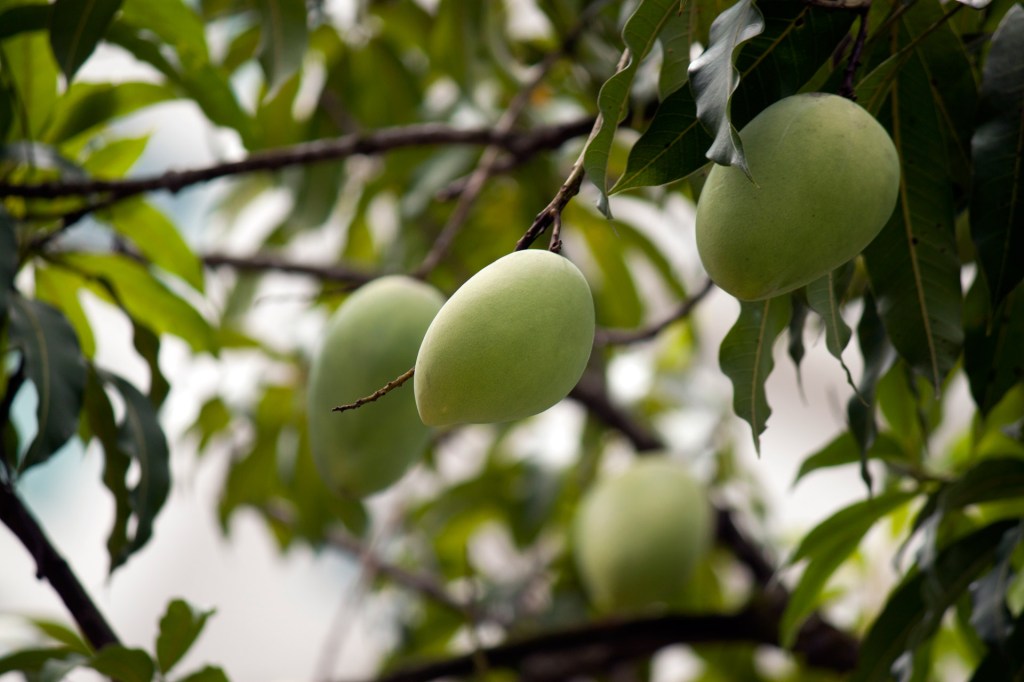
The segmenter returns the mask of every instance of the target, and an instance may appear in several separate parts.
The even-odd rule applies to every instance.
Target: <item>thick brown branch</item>
[[[8,483],[0,481],[0,520],[10,529],[36,561],[38,579],[46,579],[57,593],[91,646],[98,650],[109,644],[119,644],[118,638],[102,614],[91,599],[68,564],[52,544],[39,524]]]
[[[458,129],[447,125],[431,123],[384,129],[332,139],[319,140],[252,154],[244,159],[185,171],[169,171],[159,175],[117,180],[71,180],[33,184],[0,183],[0,196],[16,196],[30,198],[51,198],[100,194],[112,194],[122,199],[143,193],[162,190],[177,192],[187,187],[223,177],[345,158],[356,155],[374,155],[405,147],[448,145],[493,145],[514,154],[556,147],[579,134],[584,122],[573,121],[527,132],[509,130],[501,131],[490,128]]]
[[[781,612],[778,604],[756,602],[736,614],[711,614],[703,615],[671,614],[642,617],[629,620],[611,620],[545,634],[480,650],[472,654],[400,669],[378,678],[376,682],[424,682],[444,677],[469,677],[477,671],[477,661],[482,657],[489,669],[504,669],[516,671],[520,679],[535,682],[562,680],[581,675],[602,673],[619,663],[648,657],[665,646],[681,643],[692,644],[734,642],[779,646],[777,625]],[[858,650],[854,640],[833,629],[825,637],[808,636],[801,632],[794,650],[814,666],[846,673],[856,665]]]
[[[524,250],[530,247],[533,242],[559,217],[571,199],[579,193],[584,175],[582,160],[582,155],[577,161],[570,174],[553,199],[535,218],[531,225],[515,245],[515,251]]]

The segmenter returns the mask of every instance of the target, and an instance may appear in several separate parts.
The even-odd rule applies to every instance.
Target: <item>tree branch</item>
[[[333,407],[332,412],[343,412],[356,409],[366,404],[377,400],[393,390],[400,387],[414,376],[415,367],[408,370],[372,393],[353,402]]]
[[[603,672],[615,664],[648,657],[665,646],[681,643],[691,644],[732,642],[779,646],[778,622],[781,615],[780,604],[755,601],[738,613],[697,615],[675,613],[597,622],[486,648],[475,653],[403,668],[377,678],[376,682],[424,682],[444,677],[465,677],[475,674],[478,657],[482,657],[488,667],[515,670],[523,681],[544,682]],[[856,665],[858,651],[855,642],[839,631],[831,629],[828,636],[809,636],[804,628],[793,650],[805,657],[812,666],[848,673]]]
[[[616,345],[623,345],[648,340],[656,336],[667,327],[675,322],[687,317],[701,300],[713,289],[713,283],[709,278],[699,291],[682,302],[673,313],[663,320],[648,327],[636,330],[598,329],[595,339],[595,345],[599,346]]]
[[[37,566],[37,578],[47,580],[55,590],[77,624],[82,633],[95,650],[99,650],[105,646],[120,643],[117,636],[89,596],[68,564],[52,544],[37,521],[12,488],[10,483],[0,480],[0,519],[12,532],[33,557]]]
[[[168,191],[174,193],[191,186],[224,177],[346,158],[357,155],[375,155],[406,147],[449,145],[493,145],[514,154],[531,153],[560,146],[565,141],[579,135],[581,127],[587,128],[589,118],[540,128],[527,132],[486,128],[460,129],[441,124],[430,123],[389,128],[330,139],[319,140],[252,154],[244,159],[185,171],[168,171],[159,175],[115,180],[70,180],[29,184],[0,182],[0,197],[49,198],[111,194],[121,199],[152,191]]]
[[[260,272],[271,271],[308,276],[318,280],[357,284],[363,284],[377,278],[378,274],[349,268],[342,265],[319,266],[287,260],[273,255],[259,254],[244,257],[215,253],[209,253],[201,257],[203,263],[210,268],[227,267],[246,272]]]

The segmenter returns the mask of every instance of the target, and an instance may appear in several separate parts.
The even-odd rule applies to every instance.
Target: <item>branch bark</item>
[[[37,566],[37,578],[47,580],[57,593],[87,640],[96,651],[108,645],[120,643],[117,636],[79,581],[69,565],[52,544],[42,528],[8,482],[0,481],[0,519],[14,534],[33,557]]]
[[[585,674],[600,673],[619,663],[648,657],[665,646],[681,643],[691,644],[732,642],[779,646],[778,624],[782,606],[770,601],[754,601],[738,613],[697,615],[672,613],[624,620],[607,620],[506,643],[449,659],[402,668],[377,678],[376,682],[425,682],[443,677],[466,677],[476,674],[481,658],[489,669],[507,669],[517,671],[519,679],[534,682],[551,682]],[[811,665],[840,672],[851,671],[857,662],[857,644],[843,633],[829,626],[827,633],[808,633],[806,625],[793,649]]]

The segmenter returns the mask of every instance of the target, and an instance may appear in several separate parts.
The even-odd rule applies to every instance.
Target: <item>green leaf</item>
[[[166,675],[190,648],[201,632],[207,620],[214,611],[196,611],[186,602],[176,598],[168,604],[166,611],[159,624],[159,632],[156,643],[156,650],[160,673]]]
[[[53,115],[43,133],[45,141],[55,144],[63,143],[83,133],[93,134],[95,128],[151,105],[172,99],[176,96],[172,90],[161,84],[138,82],[106,83],[76,82],[56,101]]]
[[[802,463],[794,480],[794,485],[807,475],[821,469],[861,462],[862,460],[879,459],[890,461],[905,460],[905,455],[899,442],[890,435],[883,433],[877,435],[868,449],[862,452],[857,440],[851,431],[844,431],[821,449],[806,458]]]
[[[39,673],[47,663],[53,661],[73,661],[77,663],[83,660],[80,654],[70,647],[62,646],[44,648],[22,649],[0,657],[0,675],[13,672],[28,673]]]
[[[968,292],[965,304],[964,321],[965,325],[964,366],[974,400],[982,414],[986,414],[999,403],[1008,391],[1024,379],[1024,284],[1020,284],[1000,300],[995,312],[990,309],[991,301],[985,279],[980,276]]]
[[[16,132],[11,139],[38,140],[57,99],[57,67],[45,33],[38,32],[19,35],[0,43],[0,53],[3,59],[4,80],[9,81],[13,88],[16,100],[13,104],[14,116],[12,130]]]
[[[113,409],[103,383],[95,367],[90,364],[84,399],[84,412],[90,433],[100,441],[104,454],[103,483],[111,494],[114,504],[114,518],[107,540],[107,547],[111,572],[119,565],[129,546],[128,527],[132,512],[127,476],[131,461],[130,455],[122,449],[118,439],[118,428]]]
[[[1019,680],[1024,672],[1024,613],[1020,613],[1015,619],[1010,633],[1003,642],[1001,646],[992,647],[973,673],[970,682],[988,682],[992,680]]]
[[[83,168],[93,177],[99,179],[115,179],[123,177],[139,159],[144,151],[149,140],[149,135],[140,137],[117,139],[109,142],[98,148],[91,150],[88,155],[82,163]]]
[[[79,291],[85,286],[86,280],[72,272],[59,268],[38,266],[34,269],[35,283],[35,292],[37,299],[51,305],[61,311],[73,328],[85,358],[91,358],[95,355],[96,345],[95,338],[89,321],[78,297]]]
[[[38,395],[37,416],[38,432],[18,468],[22,471],[47,460],[76,433],[85,382],[85,365],[74,330],[64,317],[52,306],[16,295],[10,298],[9,344],[20,351],[24,359],[26,375],[34,384]]]
[[[149,655],[141,649],[129,648],[119,645],[108,645],[101,650],[88,662],[88,666],[100,673],[121,682],[151,682],[155,671],[153,662]]]
[[[159,2],[148,0],[125,0],[121,19],[131,25],[151,33],[173,48],[179,55],[183,63],[189,64],[206,62],[209,58],[204,25],[200,16],[184,0],[163,0]]]
[[[882,612],[872,625],[862,644],[858,666],[850,682],[890,682],[892,666],[905,651],[911,651],[934,634],[947,608],[961,596],[973,579],[989,565],[1002,537],[1014,525],[1009,522],[999,522],[970,533],[947,546],[939,552],[930,571],[913,573],[890,596]],[[926,580],[933,583],[926,596]]]
[[[61,256],[58,263],[88,278],[90,289],[102,297],[120,306],[135,320],[159,334],[172,334],[188,342],[194,352],[214,351],[214,336],[208,322],[189,304],[165,286],[144,266],[126,257],[114,255],[77,253]]]
[[[791,565],[804,559],[810,560],[787,605],[780,622],[780,637],[784,647],[791,647],[803,622],[817,606],[820,593],[833,573],[857,547],[865,534],[882,518],[915,498],[918,493],[897,491],[882,494],[853,504],[837,512],[817,526],[806,535],[789,560]]]
[[[733,384],[733,411],[750,424],[755,446],[759,452],[759,437],[765,428],[770,412],[765,391],[765,383],[774,366],[772,347],[777,337],[788,325],[792,308],[789,295],[756,302],[742,302],[739,317],[722,342],[719,355],[720,366]]]
[[[110,224],[117,233],[131,240],[148,261],[169,273],[179,277],[201,293],[204,289],[203,268],[201,262],[185,241],[177,227],[164,213],[143,199],[130,199],[120,202],[108,211],[102,212],[99,217]]]
[[[629,52],[629,59],[622,68],[605,82],[598,95],[599,121],[587,144],[584,157],[584,167],[587,175],[601,192],[599,207],[602,213],[610,217],[607,198],[607,184],[606,175],[610,152],[616,128],[627,112],[631,85],[640,63],[651,50],[663,28],[679,7],[679,0],[643,0],[627,21],[623,29],[623,40]]]
[[[843,319],[840,298],[844,288],[843,281],[848,282],[848,277],[843,277],[842,268],[830,272],[823,277],[807,285],[806,292],[809,306],[820,316],[824,324],[827,349],[834,357],[842,361],[842,353],[851,339],[852,331]]]
[[[259,59],[267,79],[269,91],[274,91],[284,82],[300,69],[308,45],[307,12],[305,0],[260,0],[257,4],[261,15],[262,37],[259,53]]]
[[[961,315],[960,269],[953,230],[953,200],[949,179],[949,165],[945,147],[936,143],[942,133],[928,75],[920,58],[915,54],[895,76],[891,94],[878,116],[892,136],[901,160],[899,197],[893,216],[864,253],[878,311],[893,345],[914,370],[927,378],[938,389],[959,354],[963,338]]]
[[[749,178],[750,172],[746,163],[739,134],[731,122],[730,109],[732,96],[739,84],[740,74],[733,63],[733,57],[740,45],[762,33],[765,28],[764,18],[751,0],[741,0],[717,16],[711,27],[709,44],[705,50],[689,67],[690,84],[696,103],[698,118],[707,131],[714,136],[706,157],[722,166],[738,166]]]
[[[176,680],[176,682],[229,682],[228,677],[221,668],[213,666],[206,666],[202,668]]]
[[[166,500],[170,487],[169,449],[166,438],[153,405],[137,388],[119,376],[103,371],[100,376],[120,393],[124,403],[124,415],[118,427],[117,440],[119,449],[130,456],[139,466],[139,478],[135,485],[129,489],[129,499],[135,522],[134,529],[129,542],[111,566],[111,572],[123,563],[133,553],[142,548],[151,537],[155,518]]]
[[[83,655],[92,655],[92,647],[84,641],[78,631],[60,622],[39,618],[30,618],[29,621],[34,628],[47,637]]]
[[[232,412],[225,402],[219,397],[215,396],[204,402],[194,423],[189,429],[189,433],[196,433],[199,437],[198,451],[201,456],[213,437],[222,432],[230,425],[232,418]]]
[[[970,586],[972,606],[970,623],[981,640],[992,647],[1000,647],[1011,634],[1013,625],[1011,613],[1007,603],[1007,595],[1016,572],[1012,562],[1014,552],[1024,537],[1024,525],[1019,523],[1014,527],[1008,530],[1000,542],[995,558],[995,564],[991,571]]]
[[[680,3],[673,14],[668,18],[659,36],[662,49],[662,62],[658,84],[659,99],[661,100],[685,85],[688,79],[688,69],[690,62],[690,49],[693,42],[695,3]]]
[[[55,0],[50,27],[50,42],[56,60],[69,83],[73,80],[74,75],[91,54],[106,32],[114,16],[122,4],[122,0]]]
[[[854,16],[852,12],[836,11],[785,0],[763,0],[757,4],[765,21],[765,31],[742,46],[736,62],[741,81],[732,98],[731,109],[732,123],[739,128],[768,105],[782,98],[796,93],[826,64],[838,42],[846,37]],[[626,171],[613,188],[612,193],[636,187],[663,184],[687,177],[708,163],[705,154],[713,140],[698,120],[696,104],[690,87],[681,87],[661,103],[649,127],[635,144],[629,155]]]
[[[856,395],[849,400],[847,406],[847,417],[851,432],[856,438],[861,452],[865,454],[872,445],[877,434],[877,425],[875,419],[875,396],[878,382],[896,359],[895,352],[891,345],[881,320],[877,313],[873,297],[869,293],[864,296],[864,307],[858,327],[858,341],[864,361],[864,366]],[[865,460],[861,475],[870,487],[870,477]]]
[[[993,306],[998,305],[1024,278],[1024,177],[1021,163],[1021,151],[1024,147],[1024,118],[1019,114],[1024,103],[1024,74],[1020,67],[1022,48],[1024,44],[1024,7],[1016,3],[1006,14],[993,37],[990,50],[984,68],[979,119],[971,144],[974,174],[972,180],[970,216],[972,237],[976,245],[981,268],[986,278]]]

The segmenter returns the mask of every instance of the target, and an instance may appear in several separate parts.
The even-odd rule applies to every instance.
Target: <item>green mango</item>
[[[572,525],[573,555],[583,584],[592,602],[602,611],[616,613],[636,612],[659,607],[679,607],[688,579],[696,566],[708,553],[712,540],[714,523],[712,509],[703,488],[681,464],[666,457],[649,455],[638,460],[624,473],[598,481],[581,500]]]
[[[702,190],[696,212],[697,250],[708,274],[718,286],[741,300],[759,300],[780,295],[810,283],[858,255],[879,233],[893,212],[899,192],[900,162],[896,149],[886,130],[864,108],[841,96],[819,93],[790,96],[767,107],[739,132],[751,175],[750,179],[739,168],[714,165]]]
[[[568,259],[548,251],[527,249],[504,256],[475,274],[447,301],[427,331],[416,362],[414,385],[417,406],[423,423],[434,426],[468,423],[494,423],[519,419],[542,412],[564,398],[580,379],[590,357],[595,333],[595,317],[592,293],[582,273]]]
[[[370,394],[410,369],[414,364],[424,334],[443,303],[443,296],[431,286],[405,276],[389,276],[371,282],[353,293],[327,322],[324,341],[313,361],[308,389],[308,425],[312,453],[323,478],[333,490],[345,496],[362,497],[384,489],[399,479],[411,465],[424,454],[431,431],[419,419],[412,390],[407,385],[397,388],[376,401],[342,413],[331,411],[335,406],[351,403]]]

